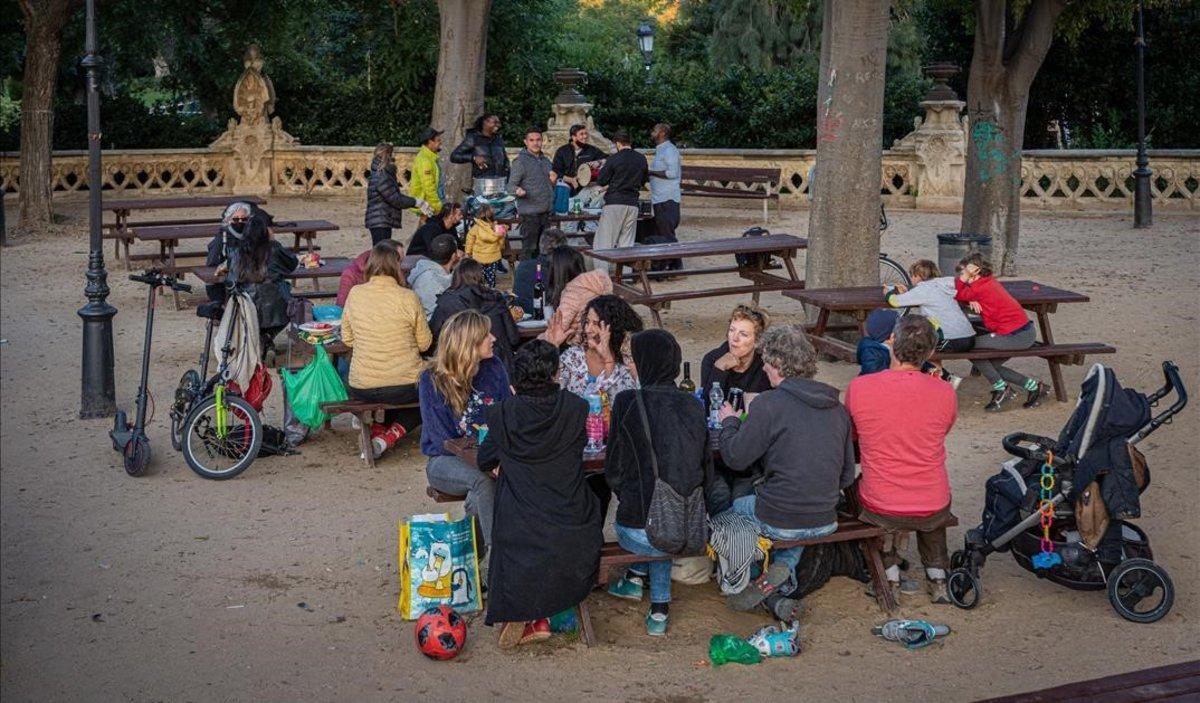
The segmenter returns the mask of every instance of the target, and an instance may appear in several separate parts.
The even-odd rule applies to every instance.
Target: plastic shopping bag
[[[345,401],[347,397],[346,389],[339,375],[329,359],[323,346],[317,344],[313,360],[298,372],[293,373],[285,369],[281,373],[290,408],[298,420],[311,429],[317,429],[330,418],[321,408],[322,403]]]
[[[477,548],[471,515],[459,521],[450,521],[449,514],[423,514],[401,521],[399,527],[399,558],[400,596],[398,606],[401,616],[407,620],[416,619],[426,608],[447,604],[461,613],[482,610],[482,602]]]

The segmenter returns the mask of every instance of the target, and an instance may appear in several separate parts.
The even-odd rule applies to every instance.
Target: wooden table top
[[[129,231],[135,238],[143,240],[176,240],[210,238],[220,233],[222,226],[220,222],[199,224],[143,227],[132,226]],[[280,221],[271,226],[271,232],[276,234],[299,233],[312,233],[324,231],[336,231],[340,229],[338,225],[325,220]]]
[[[808,239],[788,234],[774,234],[754,237],[737,237],[712,240],[644,245],[588,251],[584,253],[598,259],[614,263],[627,264],[648,261],[679,258],[760,253],[767,254],[807,248]]]
[[[331,257],[324,259],[325,265],[310,269],[300,266],[286,277],[292,280],[339,277],[349,265],[352,259],[344,257]],[[215,266],[194,267],[191,271],[207,285],[211,285],[220,282],[225,277],[217,278]]]
[[[597,213],[584,213],[549,214],[549,222],[560,222],[598,221],[601,216]],[[508,218],[496,218],[497,224],[514,225],[519,224],[520,216]]]
[[[230,195],[226,196],[210,196],[163,198],[153,198],[114,200],[105,200],[102,205],[102,209],[108,211],[120,211],[166,209],[177,209],[207,207],[220,207],[227,206],[236,202],[246,202],[257,205],[265,204],[265,200],[261,197],[248,195]]]
[[[857,311],[888,307],[883,295],[881,286],[809,289],[783,291],[784,296],[831,311]],[[1001,280],[1003,286],[1022,306],[1085,302],[1091,299],[1086,295],[1027,280]]]

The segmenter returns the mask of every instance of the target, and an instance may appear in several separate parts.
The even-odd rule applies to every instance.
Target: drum
[[[575,175],[577,183],[577,187],[581,188],[587,186],[592,181],[593,175],[590,163],[584,163],[579,166]]]
[[[477,196],[486,197],[492,197],[505,194],[506,179],[502,177],[478,177],[473,179],[473,194]]]

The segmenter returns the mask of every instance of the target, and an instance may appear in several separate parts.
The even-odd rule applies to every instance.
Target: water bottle
[[[710,429],[719,429],[721,425],[719,418],[719,412],[724,400],[724,396],[720,386],[719,382],[713,382],[709,397],[709,421],[708,425]]]
[[[586,399],[589,406],[589,412],[585,422],[585,429],[587,437],[587,444],[584,450],[584,454],[598,454],[604,450],[604,424],[602,400],[599,394],[587,394]]]

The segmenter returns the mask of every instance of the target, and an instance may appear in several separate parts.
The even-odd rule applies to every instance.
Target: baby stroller
[[[1166,570],[1154,563],[1147,534],[1126,520],[1140,516],[1140,495],[1150,483],[1149,468],[1136,445],[1180,412],[1188,401],[1176,365],[1169,361],[1163,363],[1165,386],[1149,396],[1120,387],[1112,371],[1099,363],[1093,366],[1082,384],[1080,400],[1057,440],[1018,432],[1004,437],[1002,446],[1013,457],[987,482],[982,524],[968,531],[963,549],[952,554],[948,590],[953,603],[964,610],[975,607],[982,597],[980,570],[991,553],[1008,550],[1022,567],[1041,577],[1075,590],[1106,590],[1112,607],[1125,619],[1141,623],[1155,622],[1170,612],[1175,592]],[[1151,409],[1174,389],[1177,401],[1153,418]]]

